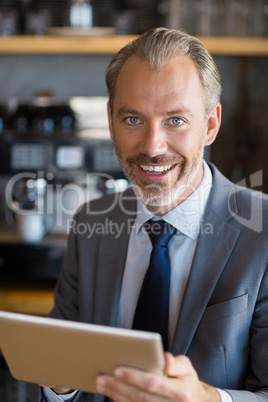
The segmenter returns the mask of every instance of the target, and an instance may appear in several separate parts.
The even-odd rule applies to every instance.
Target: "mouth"
[[[174,168],[175,164],[171,164],[173,165],[138,165],[143,171],[151,175],[160,175],[164,174],[168,172],[173,168]]]

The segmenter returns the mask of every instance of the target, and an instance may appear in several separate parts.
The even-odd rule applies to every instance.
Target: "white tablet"
[[[163,374],[164,368],[164,358],[161,338],[159,334],[133,330],[122,329],[90,324],[80,323],[61,320],[0,311],[0,348],[12,375],[18,380],[52,386],[59,386],[89,392],[96,392],[95,382],[96,376],[100,373],[111,373],[117,365],[121,365],[133,367],[143,370]]]

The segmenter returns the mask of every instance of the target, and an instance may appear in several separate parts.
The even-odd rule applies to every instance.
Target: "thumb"
[[[165,356],[165,372],[168,377],[172,377],[176,376],[176,364],[174,356],[171,353],[167,352],[166,351],[164,358]]]
[[[171,353],[167,352],[165,354],[165,371],[167,376],[170,377],[177,377],[184,376],[191,373],[193,369],[193,368],[189,359],[185,356],[181,355],[174,357]]]

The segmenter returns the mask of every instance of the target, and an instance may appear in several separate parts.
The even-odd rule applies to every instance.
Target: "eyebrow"
[[[117,111],[116,115],[117,117],[121,117],[128,114],[130,115],[139,116],[143,116],[145,115],[141,112],[137,110],[129,108],[121,108]],[[172,111],[167,111],[162,114],[165,116],[184,115],[186,115],[192,117],[193,117],[193,115],[189,110],[184,108],[179,108],[181,109],[170,110]]]
[[[169,111],[168,110],[165,114],[168,116],[181,115],[186,115],[192,117],[193,117],[193,115],[189,110],[184,108],[179,108],[181,109],[177,109]]]
[[[141,116],[145,115],[141,112],[137,110],[129,108],[121,108],[117,111],[116,116],[119,117],[129,114],[130,115],[137,115]]]

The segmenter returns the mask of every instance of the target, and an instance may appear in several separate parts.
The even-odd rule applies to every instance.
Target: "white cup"
[[[18,231],[21,238],[25,241],[33,243],[39,242],[43,237],[45,233],[45,226],[44,219],[43,215],[38,213],[29,211],[25,211],[25,214],[17,214],[16,216]]]

